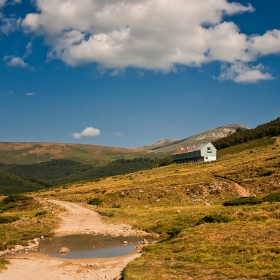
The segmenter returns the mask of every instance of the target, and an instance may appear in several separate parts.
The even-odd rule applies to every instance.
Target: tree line
[[[280,117],[270,122],[260,125],[253,129],[246,129],[238,128],[235,133],[230,134],[227,136],[214,141],[212,143],[218,150],[244,143],[257,139],[263,138],[264,137],[268,137],[279,136],[280,134]]]

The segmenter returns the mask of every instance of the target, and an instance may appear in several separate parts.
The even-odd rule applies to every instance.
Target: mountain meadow
[[[27,240],[43,235],[50,236],[59,225],[59,219],[53,214],[64,209],[42,209],[36,199],[53,199],[75,202],[94,210],[101,214],[105,222],[117,224],[124,223],[160,236],[155,243],[144,247],[141,256],[128,264],[123,273],[123,279],[135,280],[154,279],[234,279],[243,280],[255,279],[280,280],[280,136],[275,129],[268,129],[267,134],[258,133],[253,139],[245,138],[246,131],[238,131],[221,140],[223,147],[218,150],[218,160],[213,162],[176,165],[164,157],[152,157],[148,160],[144,157],[135,162],[135,169],[124,172],[84,178],[59,184],[59,176],[24,179],[24,175],[31,178],[32,171],[29,175],[27,169],[24,174],[18,169],[18,164],[2,164],[1,178],[13,177],[15,186],[34,183],[34,191],[24,190],[27,194],[8,194],[0,198],[0,251],[18,244],[26,245]],[[77,169],[91,172],[92,168],[81,162]],[[72,161],[64,162],[69,165],[65,177],[71,176]],[[0,266],[3,270],[8,260],[0,257]],[[38,163],[35,174],[43,174]],[[121,165],[121,162],[116,159],[110,165]],[[243,141],[233,142],[234,134],[238,140],[243,137]],[[127,165],[133,165],[131,158],[127,160]],[[50,166],[49,176],[53,173]],[[37,184],[43,188],[36,189]],[[50,165],[53,161],[46,161]]]

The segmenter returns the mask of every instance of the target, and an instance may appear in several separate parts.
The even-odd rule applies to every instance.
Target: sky
[[[55,142],[88,144],[117,147],[134,148],[163,139],[182,139],[222,125],[233,123],[245,125],[252,128],[280,117],[280,0],[235,0],[32,0],[0,0],[0,142]]]

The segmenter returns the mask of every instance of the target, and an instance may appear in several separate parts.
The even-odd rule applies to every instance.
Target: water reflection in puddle
[[[38,249],[47,254],[51,256],[68,259],[100,258],[107,258],[121,256],[128,254],[136,250],[135,247],[138,241],[142,240],[138,237],[116,237],[97,235],[70,235],[68,236],[57,237],[51,238],[46,238],[43,240],[41,242]],[[70,252],[66,254],[62,254],[58,252],[62,247],[66,247],[70,249]],[[124,241],[128,241],[128,245],[123,245]]]

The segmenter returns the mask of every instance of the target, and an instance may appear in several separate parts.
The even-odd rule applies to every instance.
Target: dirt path
[[[10,265],[8,265],[8,269],[0,273],[0,280],[11,280],[15,279],[26,280],[36,279],[45,280],[50,280],[65,279],[69,280],[76,279],[92,279],[96,280],[103,279],[114,279],[121,275],[122,270],[126,267],[128,263],[141,255],[135,251],[128,255],[122,257],[105,259],[94,259],[72,260],[68,260],[50,257],[41,253],[33,253],[9,257]],[[49,202],[63,207],[67,210],[58,216],[61,218],[61,225],[55,232],[55,236],[83,233],[88,233],[112,235],[116,236],[143,235],[145,233],[138,231],[133,231],[129,225],[119,225],[105,224],[102,222],[99,214],[95,212],[74,203],[51,200]]]
[[[240,185],[236,183],[234,183],[234,185],[238,194],[242,197],[248,197],[250,196],[250,192],[248,192],[245,188]]]

